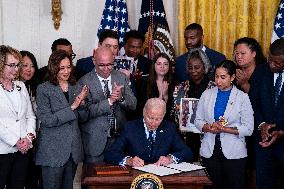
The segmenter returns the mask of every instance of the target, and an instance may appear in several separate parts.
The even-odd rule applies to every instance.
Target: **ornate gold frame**
[[[52,12],[52,19],[54,22],[54,27],[57,31],[59,28],[61,19],[61,15],[63,14],[61,7],[61,0],[52,0],[52,9],[51,14]]]

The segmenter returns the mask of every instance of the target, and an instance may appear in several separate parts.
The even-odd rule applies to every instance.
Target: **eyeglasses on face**
[[[110,68],[114,66],[114,64],[98,64],[98,67],[102,68],[106,67]]]
[[[21,67],[21,64],[20,63],[16,64],[15,63],[9,64],[5,63],[4,65],[10,67],[11,68],[15,68],[13,69]]]

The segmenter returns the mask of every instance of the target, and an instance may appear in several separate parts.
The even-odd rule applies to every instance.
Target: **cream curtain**
[[[236,39],[247,36],[257,39],[263,48],[266,54],[270,43],[274,20],[278,5],[279,5],[279,0],[178,0],[178,42],[179,46],[178,50],[178,54],[183,54],[186,50],[184,42],[184,28],[189,24],[195,22],[201,24],[204,30],[204,42],[207,46],[225,54],[227,58],[231,59],[233,51],[233,44]]]

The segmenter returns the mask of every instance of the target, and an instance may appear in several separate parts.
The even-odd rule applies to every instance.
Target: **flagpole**
[[[157,52],[162,52],[167,54],[173,63],[175,58],[175,53],[174,48],[169,29],[163,4],[163,0],[142,0],[140,15],[139,22],[138,31],[142,33],[146,37],[145,42],[143,46],[144,53],[148,53],[147,57],[152,59]],[[144,51],[148,50],[148,52]]]
[[[148,45],[148,55],[151,60],[153,60],[154,56],[154,51],[153,47],[154,49],[153,38],[154,27],[153,20],[153,14],[154,16],[153,11],[154,11],[153,4],[153,0],[150,0],[150,18],[149,16],[150,24],[149,22],[150,28],[149,26],[150,30],[148,34],[148,40],[149,38]]]

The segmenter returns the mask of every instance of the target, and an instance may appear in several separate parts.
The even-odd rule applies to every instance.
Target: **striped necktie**
[[[274,102],[275,106],[276,106],[278,102],[280,95],[281,90],[280,92],[282,81],[282,71],[280,72],[278,72],[278,76],[276,80],[274,88],[275,96],[275,104]]]
[[[111,107],[111,113],[107,115],[108,120],[110,128],[110,137],[114,136],[116,133],[115,116],[115,112],[113,104]],[[108,80],[102,80],[104,84],[104,94],[106,98],[109,98],[110,96],[110,91],[108,85]]]
[[[149,131],[148,144],[148,148],[149,152],[148,153],[150,158],[152,158],[153,149],[154,139],[153,134],[154,132],[153,131]]]

